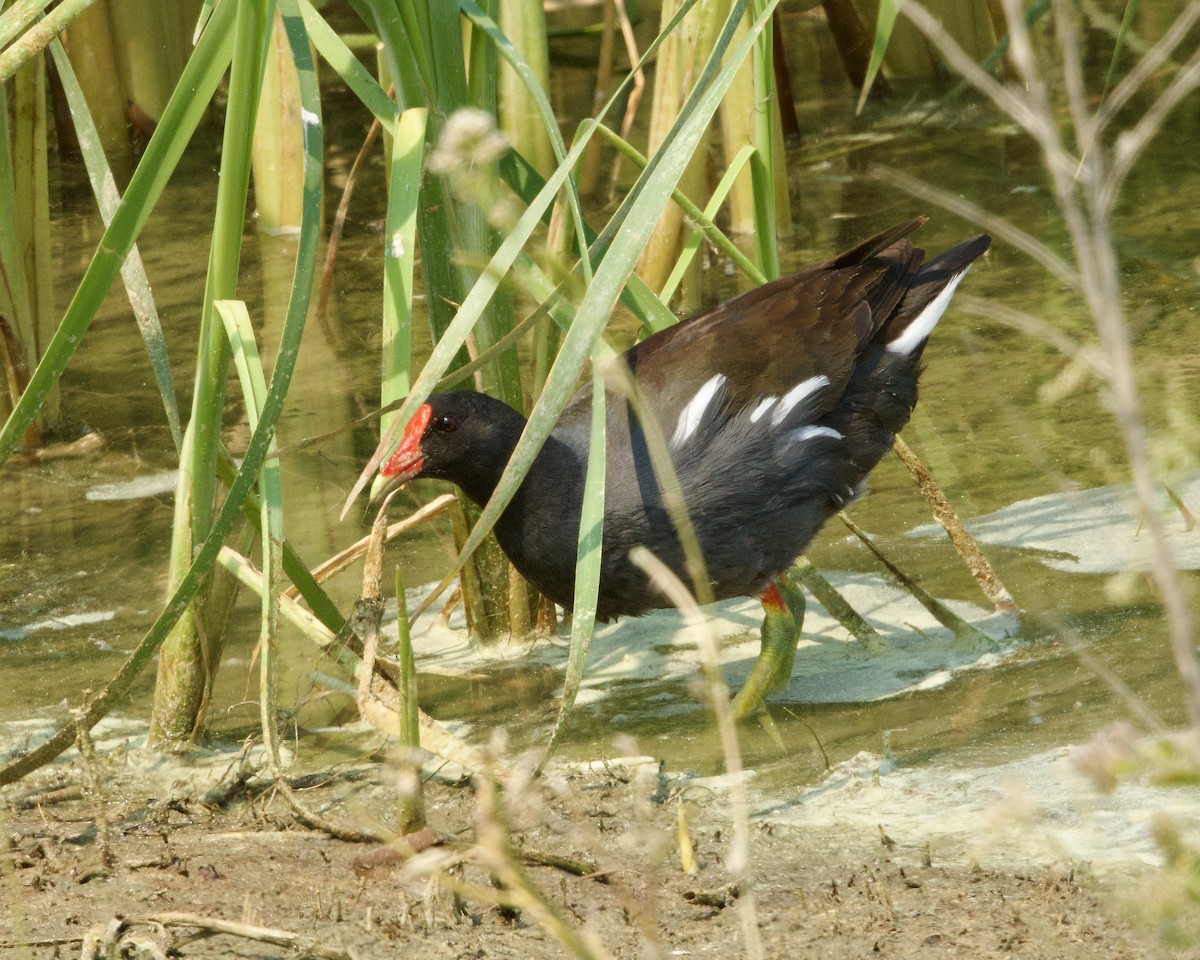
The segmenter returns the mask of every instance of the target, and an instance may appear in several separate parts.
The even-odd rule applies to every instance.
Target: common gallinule
[[[967,240],[928,262],[906,237],[924,221],[924,217],[894,227],[825,262],[761,286],[704,313],[649,337],[623,354],[646,410],[653,412],[669,450],[707,568],[713,599],[761,594],[767,612],[760,657],[733,705],[740,717],[755,711],[768,691],[788,681],[798,639],[789,606],[803,611],[799,588],[782,576],[828,518],[852,499],[912,413],[926,340],[968,268],[990,245],[985,234]],[[669,605],[629,556],[632,546],[645,545],[688,583],[684,554],[652,467],[645,434],[626,397],[608,389],[606,494],[597,616],[603,621]],[[496,538],[517,569],[547,597],[568,608],[571,604],[590,422],[590,386],[584,386],[568,404],[518,491],[495,525]],[[449,479],[481,506],[489,500],[526,423],[522,415],[496,399],[470,390],[431,395],[408,423],[399,448],[382,466],[378,488],[388,489],[419,476]]]

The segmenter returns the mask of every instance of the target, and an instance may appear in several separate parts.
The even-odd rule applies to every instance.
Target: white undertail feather
[[[791,389],[780,399],[772,415],[772,421],[775,426],[779,426],[795,406],[806,398],[829,385],[829,379],[823,375],[818,375],[807,379]]]
[[[717,374],[705,382],[681,410],[676,428],[670,442],[671,446],[678,447],[685,443],[695,432],[703,420],[707,409],[727,379],[724,375]]]
[[[895,354],[908,355],[918,348],[928,337],[947,307],[958,285],[967,272],[969,266],[954,276],[938,294],[906,328],[897,338],[887,344],[887,350]]]

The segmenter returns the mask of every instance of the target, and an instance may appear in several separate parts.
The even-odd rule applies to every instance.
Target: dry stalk
[[[402,650],[401,679],[396,690],[397,710],[388,711],[382,726],[379,717],[378,702],[371,693],[383,607],[380,591],[387,511],[392,499],[398,491],[394,491],[384,502],[373,524],[369,545],[364,560],[362,595],[358,604],[364,613],[360,620],[363,631],[363,653],[359,673],[357,700],[361,714],[365,717],[370,715],[376,728],[398,738],[402,746],[420,749],[419,725],[410,698],[415,697],[416,683],[411,675],[415,668],[411,661],[411,649]],[[402,832],[424,826],[424,793],[419,761],[415,763],[405,750],[401,769],[410,774],[402,796],[398,795],[399,805],[398,814]],[[402,640],[407,638],[403,588],[397,577],[397,598],[398,626]]]
[[[499,787],[493,778],[481,776],[476,778],[476,788],[479,800],[479,810],[476,830],[477,850],[481,860],[493,873],[505,895],[503,899],[510,905],[528,913],[542,929],[574,957],[584,960],[611,960],[611,956],[588,932],[577,930],[539,890],[521,867],[518,853],[514,850]]]
[[[388,838],[381,833],[341,826],[315,812],[305,805],[288,782],[280,777],[275,784],[275,788],[291,808],[298,822],[311,829],[319,831],[344,842],[365,843],[374,843],[385,842]]]
[[[1066,285],[1076,290],[1080,290],[1081,280],[1078,271],[1048,246],[1004,218],[990,212],[962,196],[938,188],[901,171],[880,165],[871,167],[871,175],[920,199],[930,201],[951,212],[984,228],[988,233],[1023,252],[1046,268]],[[956,306],[963,297],[960,293],[954,300]]]
[[[1190,0],[1168,30],[1095,112],[1090,109],[1082,79],[1080,45],[1071,12],[1065,0],[1054,0],[1052,6],[1071,124],[1065,128],[1073,138],[1074,150],[1067,144],[1018,1],[1002,0],[1010,37],[1010,56],[1018,83],[1004,86],[978,68],[928,11],[912,0],[900,0],[899,9],[928,37],[949,63],[1030,135],[1039,146],[1057,206],[1068,231],[1078,268],[1078,291],[1091,314],[1107,362],[1105,398],[1118,424],[1152,560],[1152,575],[1164,608],[1173,656],[1183,687],[1195,750],[1200,750],[1200,662],[1195,647],[1195,624],[1182,579],[1171,555],[1162,520],[1156,509],[1157,484],[1152,465],[1129,328],[1122,304],[1120,276],[1109,220],[1116,199],[1137,158],[1162,127],[1171,110],[1200,85],[1200,50],[1193,53],[1134,126],[1114,136],[1111,148],[1100,140],[1123,106],[1151,78],[1200,18],[1200,0]],[[927,186],[924,195],[937,199]]]
[[[635,71],[633,84],[628,97],[626,108],[622,121],[621,132],[622,139],[628,141],[630,132],[640,100],[645,90],[646,82],[644,71],[639,69]],[[640,59],[632,24],[627,11],[624,0],[612,0],[618,15],[621,32],[631,64],[637,64]],[[619,151],[614,161],[610,182],[610,201],[617,191],[622,161],[622,156]]]
[[[312,571],[313,578],[318,584],[350,566],[366,553],[371,540],[372,535],[366,535],[321,564]],[[451,494],[443,494],[402,520],[387,526],[385,537],[388,542],[400,534],[448,510],[458,500]],[[299,594],[294,586],[284,593],[285,597],[295,599]]]
[[[937,521],[946,531],[955,549],[984,594],[993,604],[997,612],[1019,615],[1021,611],[972,536],[968,532],[942,489],[926,466],[898,435],[894,438],[893,449],[916,482]]]
[[[349,204],[356,185],[359,173],[370,151],[382,128],[379,119],[375,118],[366,134],[347,175],[346,180],[330,232],[315,314],[317,320],[324,325],[338,250],[348,212]],[[388,98],[394,95],[394,85],[389,87]]]
[[[760,960],[764,955],[758,927],[756,905],[749,869],[750,849],[748,807],[740,748],[730,703],[729,692],[720,672],[719,648],[709,622],[692,594],[674,572],[645,547],[637,546],[630,551],[630,558],[681,612],[688,628],[694,632],[702,657],[707,688],[715,716],[727,774],[730,778],[730,801],[732,825],[732,838],[726,864],[743,893],[738,902],[738,910],[743,930],[747,955],[752,960]]]
[[[966,294],[958,294],[954,299],[955,306],[959,311],[986,318],[992,322],[1040,340],[1057,350],[1072,362],[1085,366],[1090,374],[1105,380],[1111,373],[1107,358],[1099,348],[1092,344],[1084,344],[1040,318],[1003,304]]]
[[[368,699],[360,705],[365,719],[381,732],[391,736],[397,728],[400,701],[394,682],[385,667],[372,656],[374,674]],[[425,749],[473,771],[481,768],[482,758],[478,750],[468,745],[427,714],[420,712],[421,741]],[[321,649],[329,650],[339,639],[346,639],[349,648],[361,657],[364,653],[362,638],[356,633],[336,636],[293,598],[284,593],[281,598],[281,612]],[[255,592],[263,590],[262,576],[248,559],[227,548],[222,548],[219,561]],[[388,525],[386,535],[389,540],[402,531],[458,504],[453,495],[446,494],[401,521]],[[333,566],[342,569],[353,557],[365,554],[370,539],[369,535],[318,568],[313,574],[319,581],[333,574]],[[377,636],[379,618],[383,611],[366,604],[356,611],[354,622],[364,635],[373,622]],[[306,822],[319,823],[321,819],[309,811],[301,816]],[[317,827],[338,836],[345,832],[326,825]],[[362,834],[361,839],[375,839],[373,835]],[[292,800],[288,792],[284,791],[285,799]]]
[[[593,95],[593,118],[598,115],[609,95],[614,67],[615,0],[604,0],[604,18]],[[578,188],[581,195],[591,195],[595,190],[600,168],[601,152],[601,142],[594,137],[585,148]]]
[[[380,597],[384,531],[386,524],[387,502],[378,514],[365,548],[362,595],[356,609],[356,620],[362,632],[363,647],[357,698],[360,714],[376,729],[388,736],[397,736],[402,708],[401,697],[396,687],[379,675],[375,668],[379,630],[383,607]],[[418,718],[422,748],[459,764],[471,772],[484,769],[485,761],[480,751],[464,742],[423,711],[419,711]],[[453,496],[447,495],[434,503],[446,501],[439,510],[458,504]],[[501,776],[507,776],[507,769],[501,766]]]
[[[95,810],[93,819],[96,826],[97,853],[102,869],[106,871],[114,866],[116,861],[111,846],[109,825],[104,792],[95,749],[85,717],[85,709],[81,708],[73,711],[76,728],[76,745],[79,751],[88,793]],[[90,695],[90,690],[85,692],[85,704]]]

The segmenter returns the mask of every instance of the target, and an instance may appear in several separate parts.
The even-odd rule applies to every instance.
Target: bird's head
[[[472,498],[482,503],[489,497],[524,426],[524,419],[504,403],[473,390],[431,395],[416,411],[406,426],[400,443],[395,452],[385,460],[372,486],[371,501],[377,503],[393,490],[418,477],[447,479],[459,485]]]

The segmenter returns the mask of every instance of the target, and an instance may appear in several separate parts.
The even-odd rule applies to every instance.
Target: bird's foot
[[[735,720],[743,720],[757,712],[767,694],[783,688],[790,679],[803,622],[805,607],[803,589],[785,573],[762,593],[764,618],[761,630],[761,650],[750,674],[730,705]]]

